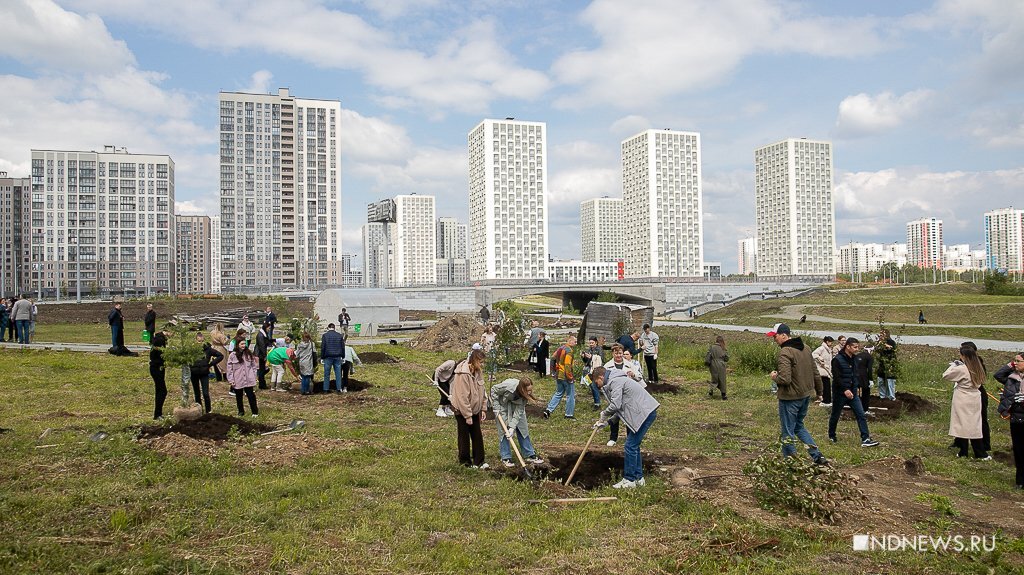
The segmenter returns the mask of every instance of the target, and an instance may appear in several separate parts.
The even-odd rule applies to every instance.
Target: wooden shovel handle
[[[581,464],[584,457],[591,444],[594,437],[599,428],[595,427],[592,432],[589,438],[574,467],[563,485],[568,485],[574,477],[578,469]]]
[[[521,466],[525,469],[526,465],[516,444],[516,437],[508,438],[509,443],[514,451]],[[499,412],[495,411],[495,414],[501,426],[503,431],[507,437],[509,433],[509,430],[504,421],[503,418]]]

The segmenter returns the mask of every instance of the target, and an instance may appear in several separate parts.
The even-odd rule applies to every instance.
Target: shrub
[[[778,347],[773,343],[766,341],[758,343],[736,343],[728,346],[728,351],[730,358],[730,363],[735,369],[754,374],[767,374],[776,369],[777,365]]]
[[[856,486],[856,480],[828,466],[819,466],[800,454],[784,458],[780,451],[781,443],[776,443],[771,451],[767,451],[744,466],[743,473],[753,481],[755,497],[763,508],[784,514],[788,511],[794,511],[824,523],[833,524],[841,520],[839,509],[843,502],[864,500],[865,496]]]

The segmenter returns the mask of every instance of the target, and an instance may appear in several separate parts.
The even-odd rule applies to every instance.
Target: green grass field
[[[646,489],[621,494],[608,487],[577,493],[545,482],[537,486],[456,465],[454,421],[433,416],[437,394],[423,382],[444,356],[391,346],[373,348],[400,356],[402,363],[366,366],[354,375],[374,385],[363,393],[327,397],[261,392],[259,422],[277,426],[298,417],[308,422],[302,436],[271,441],[240,437],[203,454],[165,455],[135,440],[135,428],[150,421],[153,391],[144,358],[118,358],[105,355],[0,349],[7,376],[0,390],[0,426],[12,429],[0,435],[0,573],[728,573],[1020,573],[1024,564],[1024,532],[1014,522],[1000,532],[997,553],[854,553],[849,536],[859,525],[823,526],[799,516],[785,517],[749,506],[720,504],[714,497],[744,495],[677,488],[667,474],[649,475]],[[822,447],[840,470],[919,453],[925,460],[930,484],[906,482],[906,508],[925,518],[904,528],[953,534],[978,528],[966,519],[973,507],[1005,497],[1011,513],[1024,514],[1021,495],[1011,493],[1012,466],[956,460],[947,449],[948,387],[938,381],[949,351],[907,346],[901,391],[914,391],[941,406],[935,412],[874,424],[872,432],[884,445],[871,451],[857,447],[853,422],[841,423],[842,444]],[[657,396],[663,405],[643,448],[701,469],[748,460],[777,440],[777,403],[768,391],[764,372],[742,368],[737,358],[773,351],[754,334],[727,334],[734,355],[729,402],[708,400],[702,363],[709,330],[664,328],[661,372],[682,386],[681,394]],[[595,414],[580,393],[576,421],[530,419],[531,435],[542,457],[581,449]],[[947,518],[914,497],[936,488],[965,516]],[[529,500],[566,496],[619,496],[619,501],[548,507]],[[825,441],[826,410],[812,407],[807,426],[819,441]],[[212,384],[215,413],[235,414],[224,384]],[[319,447],[292,461],[260,455],[278,449]],[[994,450],[1009,450],[1007,424],[993,420]],[[484,428],[489,463],[498,465],[496,432],[491,421]],[[169,373],[167,411],[177,404],[177,377]],[[110,439],[94,443],[88,437],[99,429],[110,433]],[[537,386],[546,398],[554,386],[549,378]],[[865,481],[860,486],[872,498],[876,483]],[[618,453],[622,449],[599,446],[598,452]],[[1007,357],[986,356],[991,366]],[[993,533],[1003,519],[994,516]]]

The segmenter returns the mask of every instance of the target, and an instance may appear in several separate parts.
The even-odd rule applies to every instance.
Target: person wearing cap
[[[771,379],[778,387],[777,393],[783,455],[789,457],[796,453],[795,441],[799,440],[807,446],[809,456],[816,464],[823,465],[829,463],[818,448],[809,432],[803,424],[811,398],[817,395],[820,399],[822,382],[810,350],[799,337],[792,337],[790,327],[782,322],[774,326],[766,335],[774,339],[780,350],[777,361],[777,369],[770,374]]]
[[[592,425],[597,430],[609,424],[613,418],[617,417],[628,427],[624,448],[624,466],[622,480],[611,487],[618,489],[642,488],[645,484],[640,446],[649,429],[656,419],[660,403],[626,372],[618,369],[612,369],[605,374],[607,382],[604,377],[595,379],[594,383],[603,391],[608,400],[608,407],[601,412],[599,419]]]

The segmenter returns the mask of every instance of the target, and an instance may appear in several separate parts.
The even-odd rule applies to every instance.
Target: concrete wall
[[[446,288],[394,288],[390,290],[397,300],[401,309],[452,312],[474,312],[478,310],[477,299],[477,291],[484,288],[464,287],[450,287]]]
[[[786,283],[759,282],[755,283],[686,284],[682,283],[674,284],[665,284],[665,296],[664,300],[666,309],[687,308],[691,306],[713,301],[724,301],[733,299],[743,295],[754,293],[769,293],[779,291],[790,291],[806,289],[811,285],[800,283]]]

